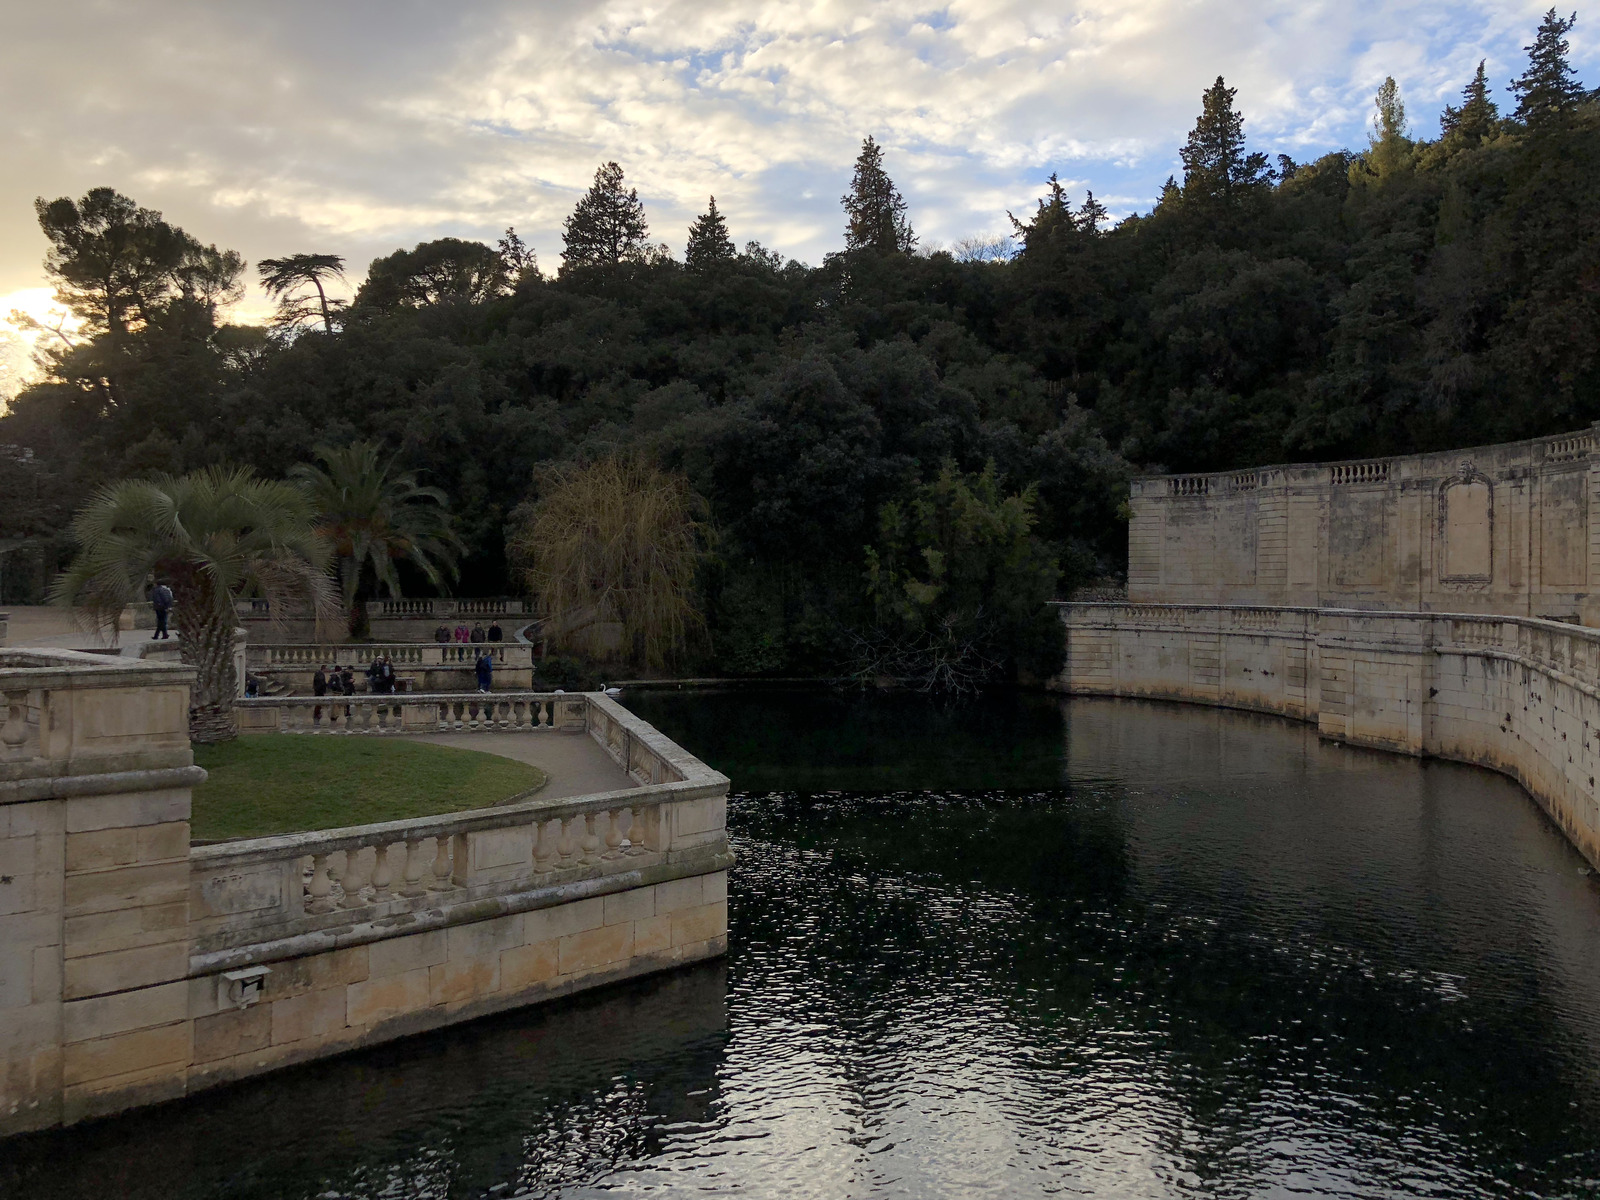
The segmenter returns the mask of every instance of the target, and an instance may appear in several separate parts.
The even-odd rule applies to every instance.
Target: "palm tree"
[[[344,260],[339,255],[302,253],[276,259],[263,259],[257,265],[263,288],[279,303],[279,325],[298,327],[305,319],[319,314],[327,333],[333,334],[332,315],[343,306],[342,300],[329,301],[324,284],[324,280],[343,279]],[[308,287],[314,288],[317,296],[317,308],[313,308],[309,297],[303,290]]]
[[[414,472],[393,472],[393,460],[382,462],[378,444],[358,441],[340,449],[320,445],[313,450],[322,467],[300,463],[289,473],[302,489],[316,513],[316,528],[331,546],[351,635],[359,636],[365,625],[365,610],[360,600],[366,580],[397,597],[402,592],[394,564],[403,559],[417,568],[434,587],[444,590],[446,577],[455,578],[455,557],[464,547],[453,529],[446,495],[438,489],[420,485]]]
[[[124,480],[101,488],[76,514],[70,530],[79,552],[50,590],[53,603],[75,606],[99,627],[113,627],[125,606],[141,598],[151,575],[172,588],[181,661],[197,670],[190,712],[190,736],[195,742],[221,742],[236,737],[232,708],[237,686],[233,663],[236,598],[249,594],[263,595],[276,613],[292,602],[310,603],[320,623],[333,612],[333,593],[326,571],[329,550],[314,528],[312,508],[300,490],[289,483],[259,479],[247,468],[211,467],[182,476],[160,475],[148,480]]]

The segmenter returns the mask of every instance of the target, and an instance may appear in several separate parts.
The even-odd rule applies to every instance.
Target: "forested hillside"
[[[127,475],[228,461],[281,476],[320,445],[375,439],[451,497],[467,548],[459,590],[488,594],[514,587],[504,551],[508,514],[538,492],[539,465],[632,450],[687,478],[707,504],[715,536],[703,575],[711,658],[725,671],[791,671],[839,658],[842,643],[932,586],[993,610],[997,593],[1044,596],[1123,569],[1122,498],[1129,473],[1395,453],[1540,435],[1600,419],[1600,104],[1576,82],[1566,57],[1567,22],[1550,12],[1510,93],[1477,74],[1431,138],[1417,137],[1392,80],[1379,91],[1370,144],[1303,163],[1250,149],[1232,90],[1218,78],[1182,151],[1183,170],[1148,212],[1112,225],[1092,195],[1079,202],[1052,179],[1036,210],[1017,214],[1014,256],[970,245],[955,253],[922,247],[878,146],[868,140],[844,205],[844,248],[812,267],[751,243],[736,251],[738,214],[707,209],[679,262],[649,238],[648,214],[611,163],[568,221],[561,269],[544,275],[512,231],[495,247],[443,238],[372,262],[348,307],[326,300],[343,263],[331,255],[295,254],[258,265],[283,306],[268,329],[220,324],[246,266],[108,189],[38,205],[57,283],[85,324],[69,344],[56,340],[49,378],[20,395],[0,423],[0,445],[28,448],[0,461],[0,542],[31,538],[49,560],[64,515],[96,484]],[[1047,666],[1050,654],[1018,631],[1005,650],[1012,661]],[[3,596],[14,601],[40,581],[13,570]],[[977,564],[964,583],[950,563]]]

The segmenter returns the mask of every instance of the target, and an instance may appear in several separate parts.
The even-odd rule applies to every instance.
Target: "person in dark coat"
[[[324,664],[320,664],[313,676],[312,682],[313,694],[317,697],[324,697],[328,691],[328,678]],[[320,721],[322,714],[322,705],[316,705],[313,710],[313,722]]]
[[[493,655],[487,652],[483,652],[478,655],[475,665],[476,680],[479,692],[488,693],[492,688]]]
[[[486,640],[486,634],[482,623],[478,622],[474,626],[471,632],[470,637],[471,642],[475,644],[483,644]]]
[[[386,654],[380,660],[380,668],[379,681],[382,694],[389,695],[394,694],[396,685],[395,672],[391,661]]]
[[[365,672],[368,684],[368,692],[375,695],[381,693],[381,657],[374,657]]]
[[[451,640],[451,630],[447,625],[442,624],[437,627],[434,636],[435,643],[449,643]]]
[[[353,669],[350,665],[346,665],[340,669],[338,677],[342,694],[348,697],[354,696],[356,692],[355,678]],[[353,714],[352,707],[348,703],[345,707],[345,715],[348,720]]]
[[[499,643],[503,641],[503,631],[498,622],[490,624],[487,635],[487,639],[489,643]]]
[[[165,582],[158,581],[152,590],[150,597],[156,620],[156,628],[151,640],[169,639],[168,626],[168,617],[173,604],[173,593]]]

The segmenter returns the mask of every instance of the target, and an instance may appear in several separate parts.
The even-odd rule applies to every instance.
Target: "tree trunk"
[[[191,742],[217,744],[237,737],[233,706],[238,684],[233,663],[234,621],[231,598],[223,598],[220,604],[209,579],[197,571],[173,579],[181,661],[196,670],[189,716]]]

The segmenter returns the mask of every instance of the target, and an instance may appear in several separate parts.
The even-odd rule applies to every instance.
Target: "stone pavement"
[[[410,736],[407,740],[493,753],[537,766],[549,776],[549,783],[536,795],[540,799],[558,799],[638,786],[591,737],[585,734],[564,733],[551,730],[536,732],[423,734]]]

